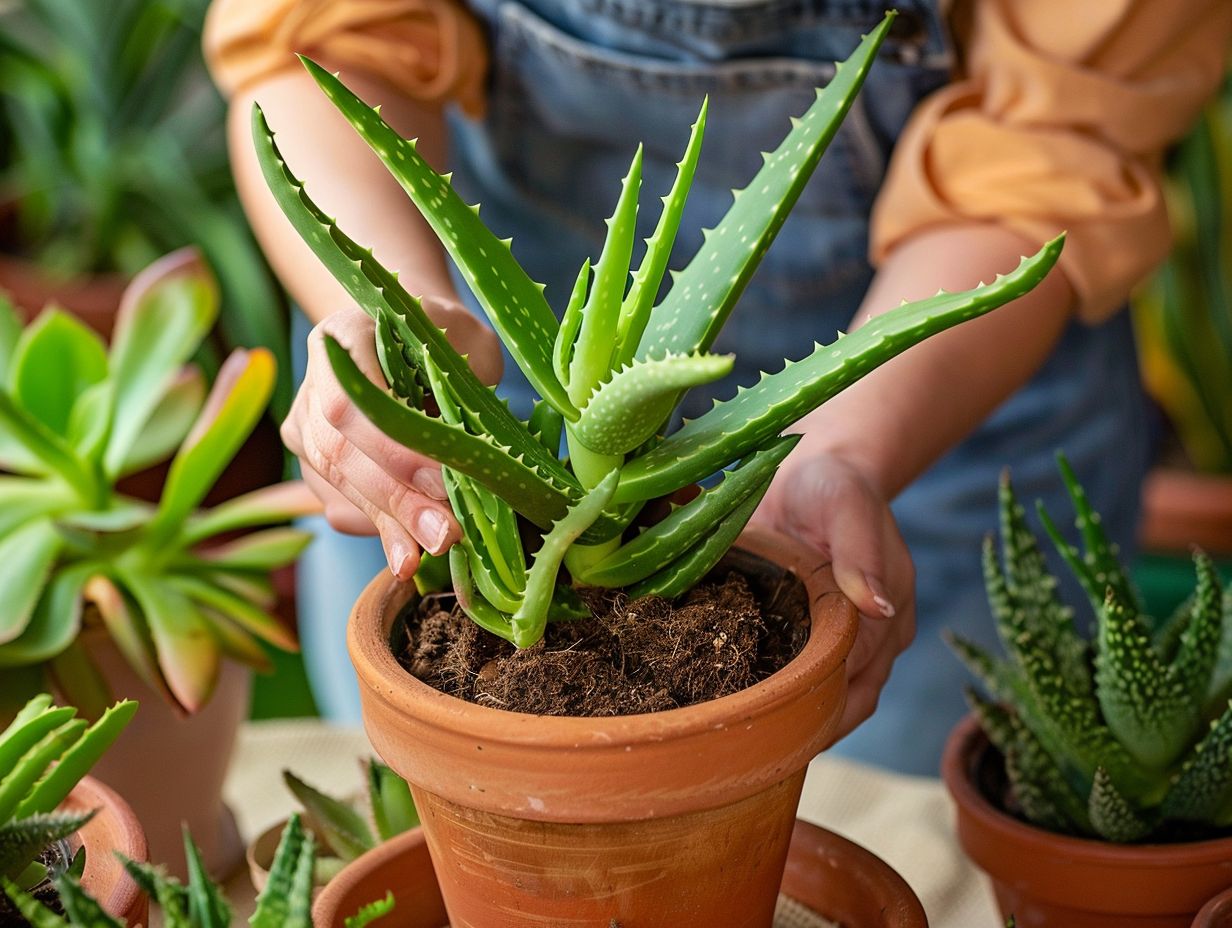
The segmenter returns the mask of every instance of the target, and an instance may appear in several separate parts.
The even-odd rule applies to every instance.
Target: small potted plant
[[[238,351],[227,360],[209,394],[200,371],[183,366],[214,322],[218,297],[212,279],[190,252],[161,260],[137,278],[126,295],[110,348],[76,318],[51,308],[23,329],[13,312],[0,305],[0,460],[8,473],[0,481],[0,693],[37,692],[49,681],[64,698],[94,717],[113,696],[139,698],[146,708],[96,772],[132,800],[148,827],[155,857],[175,851],[182,817],[197,828],[211,866],[238,862],[242,848],[222,813],[221,788],[237,727],[248,711],[248,666],[262,667],[267,660],[259,642],[294,649],[294,635],[270,614],[274,597],[269,572],[294,560],[308,539],[306,534],[276,525],[315,507],[309,493],[293,483],[259,490],[203,512],[197,506],[265,411],[274,384],[274,360],[266,350]],[[166,486],[157,505],[131,498],[116,490],[123,475],[174,453]]]
[[[1082,638],[1072,612],[1056,597],[1056,585],[1007,476],[1000,492],[1001,559],[990,537],[983,553],[989,600],[1007,656],[999,660],[969,642],[953,638],[955,648],[997,702],[972,694],[973,716],[958,725],[942,761],[945,780],[957,804],[959,837],[966,851],[991,878],[1001,909],[1027,925],[1058,928],[1140,925],[1183,928],[1210,897],[1227,886],[1232,839],[1232,596],[1222,593],[1218,574],[1205,554],[1194,552],[1197,580],[1192,597],[1172,616],[1160,621],[1142,613],[1136,593],[1064,457],[1060,464],[1076,513],[1084,551],[1068,544],[1041,506],[1038,515],[1058,551],[1087,592],[1095,619],[1094,640]]]
[[[137,703],[123,701],[108,709],[93,726],[78,718],[72,707],[53,707],[51,696],[42,693],[29,701],[0,735],[0,880],[36,897],[56,901],[56,877],[73,871],[109,914],[136,925],[145,918],[145,904],[132,881],[126,878],[113,855],[117,852],[144,861],[147,851],[142,829],[128,805],[117,794],[86,775],[132,719]],[[24,925],[7,896],[0,896],[0,925]]]
[[[844,661],[854,639],[856,616],[819,556],[784,538],[742,530],[795,439],[779,433],[867,371],[930,335],[1014,300],[1044,278],[1058,257],[1060,239],[989,285],[900,307],[756,384],[665,438],[662,434],[684,390],[723,377],[733,360],[707,351],[850,106],[892,20],[892,14],[863,42],[742,192],[656,306],[708,115],[704,104],[642,262],[629,276],[641,171],[641,150],[634,157],[594,270],[585,264],[559,323],[539,288],[448,182],[341,81],[310,61],[306,65],[326,94],[396,176],[454,260],[520,368],[542,397],[528,423],[517,418],[482,384],[397,279],[319,210],[284,162],[259,109],[253,116],[259,158],[274,196],[307,243],[372,317],[387,387],[371,382],[337,341],[325,342],[336,376],[355,403],[386,435],[439,460],[464,539],[418,579],[427,596],[383,573],[360,598],[348,628],[367,730],[377,753],[410,783],[446,904],[454,924],[540,925],[549,922],[768,926],[776,903],[806,764],[833,739],[845,696]],[[723,479],[653,524],[638,523],[651,504],[737,462]],[[687,660],[674,682],[654,674]],[[693,630],[673,638],[672,623],[690,622]]]

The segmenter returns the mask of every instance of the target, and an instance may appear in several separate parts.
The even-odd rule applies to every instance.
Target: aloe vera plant
[[[1047,829],[1117,842],[1195,837],[1232,825],[1232,593],[1221,591],[1220,579],[1209,558],[1195,551],[1196,584],[1191,598],[1162,622],[1143,613],[1137,594],[1068,463],[1061,456],[1060,467],[1075,510],[1084,550],[1070,546],[1042,506],[1037,507],[1043,528],[1087,594],[1096,619],[1094,640],[1081,636],[1071,611],[1056,596],[1057,580],[1049,571],[1007,474],[1000,489],[1001,559],[990,536],[983,553],[988,598],[1007,657],[999,660],[968,641],[952,636],[953,647],[997,702],[970,693],[971,704],[991,742],[1002,752],[1014,801],[1029,820]]]
[[[260,667],[267,661],[259,641],[294,649],[294,637],[269,612],[275,598],[268,572],[293,560],[309,539],[303,532],[276,526],[218,543],[218,535],[277,524],[311,508],[310,496],[292,484],[263,489],[203,512],[197,507],[265,410],[275,382],[274,358],[263,349],[233,353],[208,395],[201,372],[183,366],[214,321],[219,301],[213,281],[190,253],[178,253],[140,275],[128,291],[110,348],[74,318],[51,307],[23,330],[10,308],[0,303],[0,470],[0,551],[0,694],[38,689],[49,672],[60,691],[92,715],[110,698],[78,639],[84,623],[102,625],[139,675],[190,713],[209,698],[223,654]],[[159,504],[152,505],[126,497],[116,489],[119,478],[175,454]]]
[[[482,627],[525,648],[541,639],[548,621],[578,616],[582,606],[560,569],[566,567],[572,583],[626,588],[630,595],[680,595],[705,575],[735,540],[797,438],[780,436],[784,429],[880,364],[936,332],[992,310],[1028,291],[1048,273],[1062,248],[1058,238],[1013,272],[974,290],[903,305],[751,386],[670,435],[662,434],[685,390],[718,380],[732,369],[732,358],[708,351],[850,107],[893,19],[892,13],[862,42],[744,189],[734,192],[734,203],[657,303],[710,114],[704,102],[641,262],[631,270],[642,167],[640,147],[625,177],[600,256],[582,267],[559,323],[542,290],[514,259],[510,241],[497,239],[443,177],[340,80],[309,60],[304,64],[331,101],[385,164],[435,231],[520,368],[542,398],[525,423],[480,382],[397,279],[319,209],[282,158],[260,108],[254,111],[254,136],[267,182],[285,213],[318,257],[376,322],[376,345],[389,388],[370,383],[339,343],[326,340],[332,367],[352,401],[387,435],[439,461],[464,538],[447,556],[460,606]],[[646,502],[671,493],[733,465],[721,482],[633,538],[626,531]],[[546,532],[533,558],[519,542],[518,516]],[[558,458],[562,433],[569,450],[567,462]],[[439,414],[427,411],[429,393]]]
[[[57,812],[57,808],[125,728],[138,706],[129,700],[110,707],[94,725],[76,717],[75,708],[53,706],[51,697],[42,693],[29,701],[0,735],[0,879],[26,892],[44,881],[49,873],[39,857],[47,847],[81,829],[94,814],[93,809],[79,812]],[[0,917],[10,911],[6,899],[0,896]]]
[[[162,917],[162,924],[171,928],[230,928],[235,915],[222,889],[208,877],[199,851],[187,832],[184,839],[188,878],[185,885],[154,867],[129,860],[122,861],[131,877],[156,905]],[[298,816],[293,816],[282,836],[266,886],[248,923],[252,928],[311,928],[312,878],[316,848],[312,834],[304,829]],[[6,880],[2,887],[33,928],[124,928],[123,924],[106,913],[82,888],[72,875],[61,876],[55,881],[65,916],[61,916],[22,893],[18,887]],[[347,928],[362,928],[390,912],[395,905],[392,894],[367,905],[345,922]]]

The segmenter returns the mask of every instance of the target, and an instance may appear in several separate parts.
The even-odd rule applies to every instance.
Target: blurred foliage
[[[1142,357],[1142,372],[1148,389],[1167,413],[1192,463],[1201,471],[1232,473],[1232,74],[1218,97],[1208,105],[1199,124],[1175,151],[1169,165],[1168,199],[1175,237],[1173,250],[1165,265],[1135,298],[1134,315]]]
[[[201,53],[201,31],[208,0],[12,0],[0,3],[0,249],[31,258],[53,275],[66,278],[107,270],[132,275],[162,255],[190,243],[198,247],[216,273],[224,293],[221,333],[230,346],[265,346],[276,353],[281,374],[278,397],[283,408],[290,395],[286,306],[246,225],[235,196],[226,152],[224,104],[208,79]]]

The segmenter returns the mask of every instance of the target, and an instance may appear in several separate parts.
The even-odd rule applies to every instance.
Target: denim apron
[[[743,186],[789,129],[789,118],[802,112],[885,9],[885,0],[470,0],[489,30],[492,56],[489,115],[481,122],[451,118],[454,182],[468,200],[482,202],[482,218],[501,237],[512,236],[514,252],[560,312],[583,258],[596,255],[636,143],[646,144],[639,239],[649,235],[657,218],[656,197],[666,193],[703,95],[711,98],[707,135],[671,266],[681,267],[731,203],[730,189]],[[964,443],[949,453],[896,500],[894,510],[917,565],[919,634],[897,665],[875,716],[835,748],[837,752],[910,773],[935,774],[945,734],[964,711],[965,672],[939,639],[945,627],[991,645],[995,638],[981,588],[979,540],[996,525],[995,494],[1000,468],[1009,465],[1025,499],[1041,498],[1068,522],[1052,453],[1065,448],[1112,534],[1126,547],[1132,538],[1146,453],[1145,415],[1128,321],[1124,314],[1098,328],[1072,324],[1046,366]],[[695,416],[763,371],[777,371],[785,358],[798,359],[848,325],[873,275],[866,259],[869,215],[896,138],[919,100],[948,80],[953,56],[935,0],[898,0],[899,18],[854,106],[725,328],[714,349],[737,354],[730,380],[689,394],[683,414]],[[300,600],[309,665],[328,659],[334,668],[312,668],[318,697],[328,715],[354,718],[353,678],[337,661],[346,613],[360,585],[382,566],[379,546],[368,544],[363,563],[340,563],[331,543],[317,542],[305,562]],[[531,391],[508,357],[503,392],[520,413],[528,412]]]

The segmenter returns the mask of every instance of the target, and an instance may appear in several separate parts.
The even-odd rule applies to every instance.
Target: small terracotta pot
[[[1143,518],[1140,533],[1141,544],[1147,551],[1186,552],[1195,544],[1211,554],[1232,555],[1232,476],[1199,473],[1175,467],[1157,467],[1150,471],[1143,486]]]
[[[148,858],[145,834],[133,810],[117,793],[91,777],[85,777],[78,784],[62,806],[64,810],[96,810],[95,815],[75,836],[74,848],[85,847],[86,863],[81,884],[112,916],[133,927],[146,924],[148,917],[148,900],[138,889],[116,856],[116,851],[137,862],[146,862]]]
[[[928,928],[922,905],[905,881],[878,857],[846,839],[805,822],[795,822],[781,891],[814,912],[846,928]],[[448,917],[421,828],[394,838],[348,865],[322,891],[313,909],[314,928],[343,928],[346,919],[362,906],[393,891],[397,900],[387,928],[442,928]]]
[[[1198,913],[1192,924],[1192,928],[1232,928],[1232,887],[1218,894],[1207,902]]]
[[[81,639],[116,699],[130,698],[140,702],[140,709],[115,744],[92,769],[95,776],[127,797],[146,829],[151,859],[182,878],[185,869],[181,825],[187,824],[211,874],[224,879],[242,863],[244,850],[233,816],[222,801],[222,789],[240,725],[247,716],[251,689],[251,671],[225,659],[215,692],[204,708],[190,718],[181,715],[136,675],[103,629],[86,629]]]
[[[1203,904],[1232,881],[1232,838],[1171,845],[1119,845],[1050,833],[1011,816],[993,804],[977,785],[984,765],[1000,762],[974,717],[969,716],[956,727],[947,744],[942,765],[944,780],[957,806],[958,837],[967,855],[989,875],[1002,914],[1015,916],[1020,926],[1035,928],[1188,928]]]
[[[414,597],[414,588],[383,573],[362,593],[351,618],[347,640],[358,674],[365,727],[375,749],[412,787],[453,928],[515,928],[552,925],[705,925],[711,928],[766,928],[770,926],[807,762],[833,740],[846,695],[845,660],[855,638],[855,608],[838,591],[829,568],[794,541],[751,529],[722,566],[741,570],[764,596],[789,589],[811,619],[811,636],[801,653],[782,671],[741,692],[679,710],[611,718],[542,717],[484,707],[441,693],[414,678],[398,664],[390,644],[401,609]]]

